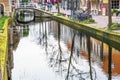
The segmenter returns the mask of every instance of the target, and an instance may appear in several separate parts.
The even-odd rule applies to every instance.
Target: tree
[[[28,0],[22,0],[22,2],[28,2]]]
[[[111,0],[108,0],[108,27],[109,29],[112,23],[112,18],[111,15],[112,17],[111,10]]]
[[[75,1],[71,0],[71,15],[73,19],[74,6],[74,2]]]

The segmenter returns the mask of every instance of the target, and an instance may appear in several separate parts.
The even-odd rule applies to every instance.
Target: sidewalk
[[[108,23],[108,16],[96,15],[92,15],[92,17],[95,21],[97,23],[91,24],[90,25],[100,28],[107,29],[108,25],[107,27]],[[71,15],[71,10],[65,10],[62,8],[60,8],[60,12],[66,14],[65,18],[66,17],[68,17],[68,15]],[[112,17],[112,22],[115,23],[120,23],[120,16],[116,17]],[[55,6],[52,6],[52,8],[50,12],[53,12],[55,15],[58,11],[58,8],[57,10]],[[120,32],[120,30],[117,30],[117,32]],[[47,10],[47,9],[46,8],[46,10]]]
[[[108,26],[107,27],[108,23],[108,16],[96,15],[97,16],[92,15],[92,17],[95,21],[97,23],[91,24],[89,25],[95,26],[99,28],[104,28],[105,30]],[[60,7],[60,12],[65,13],[63,14],[70,15],[71,15],[71,10],[65,10],[61,8]],[[116,17],[112,17],[112,22],[115,23],[120,23],[120,16]],[[51,12],[57,13],[58,11],[53,5]],[[65,16],[67,17],[69,16]]]
[[[92,16],[96,23],[94,24],[89,24],[98,28],[100,28],[107,29],[108,28],[107,24],[108,26],[108,16],[104,16],[100,15],[101,16]],[[112,22],[115,23],[120,23],[120,16],[116,17],[112,17]],[[120,33],[120,30],[112,30],[113,32]]]
[[[108,26],[107,27],[108,23],[108,16],[104,16],[100,15],[98,16],[92,16],[96,23],[95,24],[91,24],[91,25],[102,28],[107,28]],[[112,22],[115,23],[120,23],[120,17],[112,17]]]

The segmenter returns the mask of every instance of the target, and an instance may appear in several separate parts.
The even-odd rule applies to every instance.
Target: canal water
[[[27,25],[18,26],[19,38],[19,39],[13,53],[14,57],[14,67],[12,70],[12,80],[108,80],[108,49],[109,45],[105,44],[105,43],[94,38],[88,35],[87,35],[81,31],[77,31],[63,24],[50,20],[52,21],[36,22],[32,22],[31,24]],[[112,57],[113,61],[111,67],[112,65],[112,79],[115,80],[120,80],[120,53],[119,51],[113,48],[112,49]],[[87,53],[91,52],[91,56]]]

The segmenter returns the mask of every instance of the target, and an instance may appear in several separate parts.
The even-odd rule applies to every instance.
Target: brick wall
[[[0,5],[1,3],[4,7],[4,11],[5,15],[9,16],[10,14],[10,8],[11,6],[9,4],[9,0],[0,0]]]

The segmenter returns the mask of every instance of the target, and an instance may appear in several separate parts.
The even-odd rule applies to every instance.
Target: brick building
[[[92,14],[96,14],[107,15],[108,7],[108,0],[79,0],[80,4],[80,8],[84,9],[89,8],[90,8],[90,10]],[[112,9],[116,9],[120,10],[120,0],[111,0],[111,5]],[[90,1],[90,4],[87,2]]]
[[[11,12],[11,0],[0,0],[0,15],[2,15],[9,16]]]
[[[99,14],[106,15],[108,14],[108,0],[90,0],[91,4],[91,12],[95,14]],[[112,9],[116,9],[120,10],[120,0],[111,0],[111,7]],[[87,0],[87,1],[88,1],[89,0]]]

